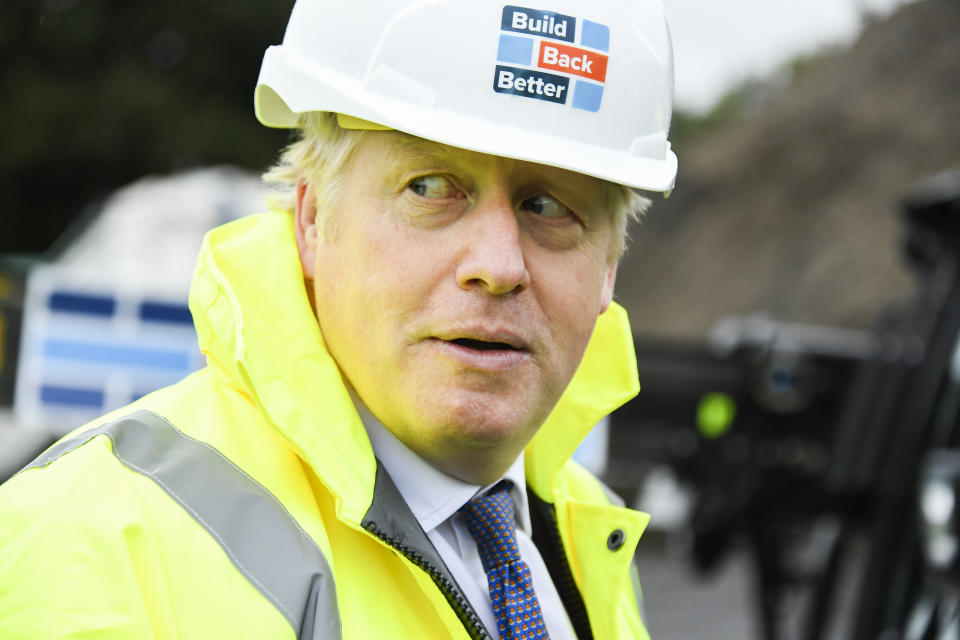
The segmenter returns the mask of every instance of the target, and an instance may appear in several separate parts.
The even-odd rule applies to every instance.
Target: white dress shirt
[[[459,509],[475,495],[490,488],[466,483],[438,470],[414,453],[378,421],[361,403],[357,402],[359,413],[368,433],[374,453],[391,477],[416,518],[467,598],[490,633],[497,637],[497,627],[489,593],[487,578],[474,540]],[[521,556],[530,568],[534,587],[551,640],[577,640],[574,631],[544,562],[532,540],[522,453],[503,477],[513,483],[512,495],[515,511],[518,547]]]

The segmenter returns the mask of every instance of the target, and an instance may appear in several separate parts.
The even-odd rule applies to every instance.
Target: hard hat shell
[[[678,162],[667,139],[673,103],[673,69],[671,39],[660,0],[540,0],[534,8],[484,0],[296,0],[282,44],[266,49],[255,95],[256,116],[265,126],[297,127],[298,114],[319,110],[341,113],[452,146],[564,168],[636,188],[668,192],[674,184]]]

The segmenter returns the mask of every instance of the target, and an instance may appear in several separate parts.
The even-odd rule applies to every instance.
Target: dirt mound
[[[677,148],[681,167],[677,189],[668,201],[657,200],[646,220],[632,231],[633,241],[619,275],[617,299],[629,309],[634,329],[640,334],[689,338],[701,337],[720,316],[766,311],[777,319],[867,329],[884,308],[909,296],[915,283],[901,260],[898,201],[909,188],[924,177],[960,163],[960,4],[953,0],[922,0],[869,27],[849,50],[813,60],[782,89],[768,94],[763,103]]]

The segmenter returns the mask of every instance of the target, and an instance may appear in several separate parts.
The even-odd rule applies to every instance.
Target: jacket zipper
[[[420,553],[391,536],[381,529],[373,522],[367,522],[362,525],[366,530],[397,551],[429,575],[453,609],[473,640],[493,640],[487,632],[482,622],[457,587],[453,584],[425,558]]]
[[[594,640],[585,604],[577,587],[565,553],[553,505],[542,500],[532,491],[528,489],[528,498],[533,528],[533,539],[542,557],[572,624],[578,640]]]

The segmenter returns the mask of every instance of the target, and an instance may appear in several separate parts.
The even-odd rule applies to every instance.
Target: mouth
[[[534,356],[527,342],[512,332],[502,331],[491,332],[469,331],[467,338],[462,335],[446,335],[434,337],[432,341],[446,357],[451,359],[467,370],[491,373],[504,373],[531,361]]]
[[[502,350],[521,351],[521,348],[504,342],[487,341],[469,338],[458,338],[448,341],[454,344],[463,347],[480,351],[497,351]]]

